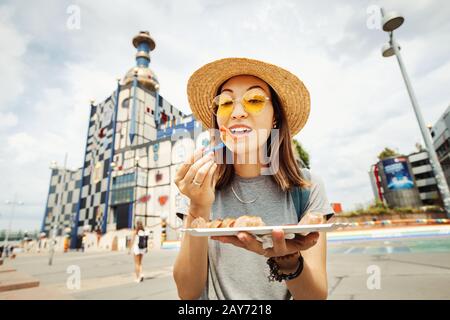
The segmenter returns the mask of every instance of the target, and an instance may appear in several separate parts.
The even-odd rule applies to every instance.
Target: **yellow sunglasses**
[[[252,114],[258,114],[263,110],[270,98],[260,91],[261,90],[253,89],[248,91],[243,95],[241,99],[234,99],[228,92],[224,92],[214,98],[211,107],[213,114],[221,118],[230,116],[234,109],[236,102],[240,102],[246,112]]]

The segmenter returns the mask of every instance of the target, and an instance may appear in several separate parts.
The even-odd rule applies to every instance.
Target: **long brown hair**
[[[279,144],[271,151],[272,144],[271,142],[272,132],[269,136],[266,143],[270,166],[272,164],[272,160],[278,157],[279,167],[277,171],[271,177],[283,191],[288,191],[294,186],[309,187],[310,183],[303,177],[293,151],[292,138],[285,113],[282,107],[278,96],[270,85],[271,100],[274,110],[276,129],[279,129]],[[233,164],[226,161],[227,155],[230,151],[224,147],[223,160],[218,165],[217,171],[218,179],[216,185],[216,189],[226,188],[234,178],[235,172]],[[214,125],[215,129],[219,129],[216,116],[211,112],[212,122]],[[222,86],[220,86],[217,93],[220,94]]]

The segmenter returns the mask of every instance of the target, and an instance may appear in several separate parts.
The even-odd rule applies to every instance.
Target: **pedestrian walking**
[[[146,254],[148,250],[148,240],[149,236],[143,225],[142,221],[138,220],[136,223],[135,229],[133,231],[132,237],[130,242],[131,248],[130,248],[133,254],[135,270],[135,281],[138,283],[144,281],[144,276],[142,270],[142,263],[144,254]]]

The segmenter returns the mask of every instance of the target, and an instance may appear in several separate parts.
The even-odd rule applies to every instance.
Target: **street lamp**
[[[402,25],[404,21],[404,17],[395,12],[391,12],[385,13],[384,9],[381,7],[382,23],[382,27],[384,31],[389,33],[389,43],[384,45],[382,48],[382,53],[383,57],[389,57],[395,55],[397,59],[415,114],[427,149],[430,157],[430,163],[432,167],[447,215],[450,219],[450,192],[441,166],[434,147],[430,132],[425,123],[417,102],[417,100],[404,65],[400,52],[400,48],[394,38],[394,31]]]
[[[16,196],[13,197],[15,198],[11,201],[9,200],[5,201],[5,204],[11,206],[11,212],[8,227],[6,231],[6,233],[3,245],[3,251],[2,251],[0,256],[0,260],[3,261],[4,257],[5,254],[6,256],[6,251],[7,249],[10,231],[11,229],[16,205],[22,205],[25,203],[22,201],[18,201],[16,200]]]

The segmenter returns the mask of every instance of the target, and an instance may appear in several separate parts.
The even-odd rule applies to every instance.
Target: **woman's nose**
[[[234,106],[233,111],[231,115],[231,118],[234,119],[239,119],[246,118],[248,115],[244,108],[243,107],[241,103],[237,102],[236,102]]]

